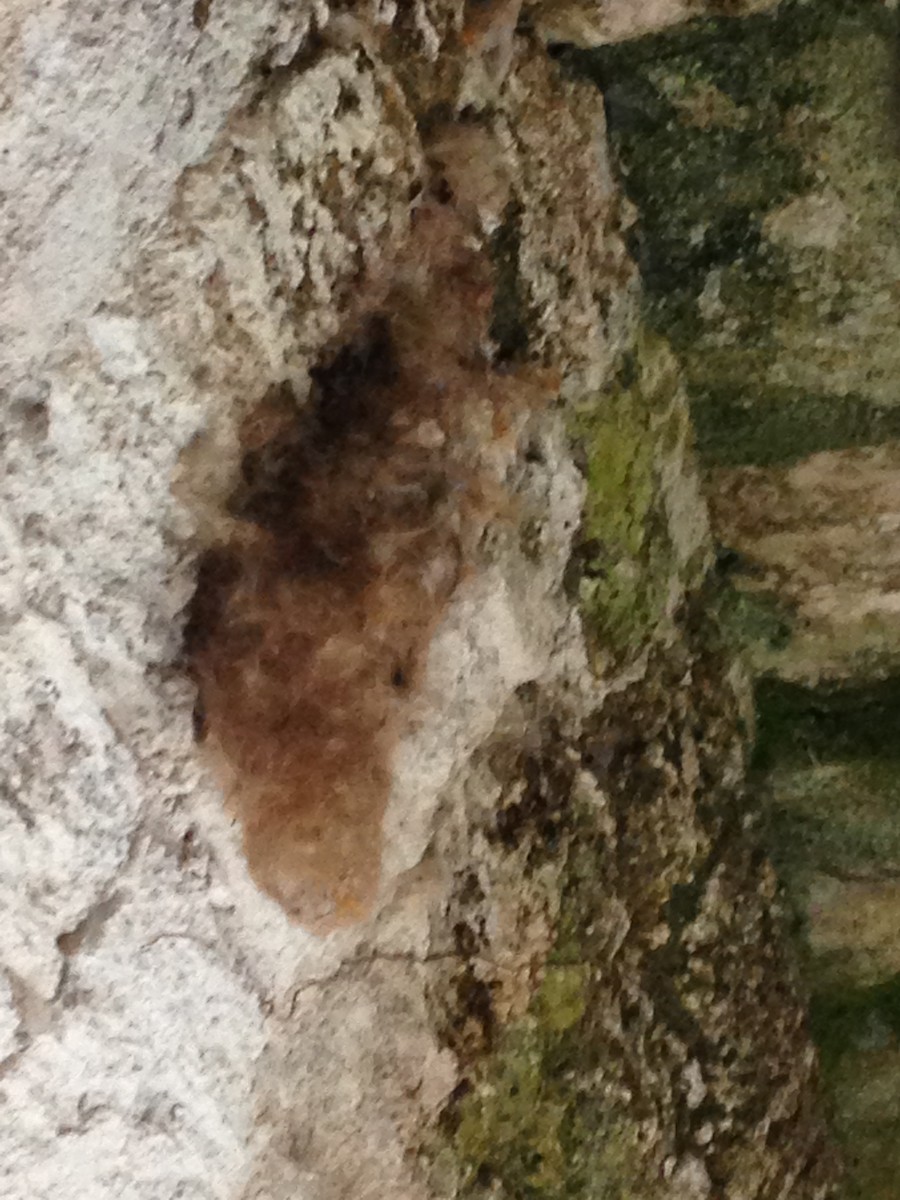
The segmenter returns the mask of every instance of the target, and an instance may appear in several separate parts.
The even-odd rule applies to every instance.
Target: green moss
[[[549,966],[535,1002],[535,1009],[540,1025],[550,1033],[563,1033],[582,1019],[585,1009],[588,973],[584,963]]]
[[[646,412],[642,410],[640,393],[629,391],[610,398],[609,403],[589,415],[584,415],[580,425],[587,457],[588,494],[584,516],[584,531],[587,538],[605,543],[616,552],[633,558],[638,556],[644,543],[647,522],[654,499],[653,448]]]
[[[622,1065],[611,1046],[605,1022],[611,1000],[605,992],[608,933],[601,918],[601,905],[608,896],[603,875],[607,846],[591,806],[573,802],[566,814],[562,901],[556,942],[526,1015],[500,1030],[491,1051],[470,1074],[470,1087],[444,1117],[451,1136],[443,1151],[445,1163],[451,1162],[453,1194],[470,1200],[498,1196],[512,1200],[656,1200],[655,1165],[647,1165],[647,1144],[623,1086]]]
[[[450,1153],[458,1168],[454,1184],[458,1197],[503,1196],[513,1200],[653,1200],[657,1193],[643,1155],[639,1126],[622,1101],[617,1100],[617,1069],[606,1054],[607,1036],[602,1028],[603,1004],[591,1003],[595,987],[591,962],[601,946],[592,944],[588,913],[593,901],[593,883],[579,874],[588,856],[596,856],[601,844],[587,819],[580,835],[584,854],[572,856],[564,888],[566,916],[560,938],[526,1016],[508,1026],[473,1081],[472,1089],[457,1103]],[[562,955],[576,953],[579,961],[560,962]],[[596,857],[590,874],[596,879]]]
[[[595,399],[573,409],[570,427],[584,464],[587,492],[577,552],[578,595],[596,653],[624,657],[644,646],[664,616],[673,574],[677,574],[661,493],[661,469],[668,456],[679,453],[684,437],[684,416],[675,400],[678,382],[676,365],[664,344],[652,335],[642,334],[633,355],[626,359],[613,386]]]
[[[456,1141],[461,1157],[468,1168],[466,1183],[478,1185],[498,1176],[513,1186],[515,1194],[546,1192],[553,1179],[562,1176],[564,1167],[561,1139],[565,1105],[546,1091],[544,1079],[543,1045],[537,1029],[525,1027],[508,1033],[498,1053],[493,1073],[462,1103]]]
[[[554,1079],[548,1068],[551,1061],[560,1057],[568,1031],[582,1020],[586,1001],[584,972],[580,967],[551,968],[535,998],[530,1016],[506,1031],[486,1075],[460,1106],[456,1145],[467,1169],[465,1181],[476,1189],[494,1178],[500,1179],[509,1193],[516,1196],[556,1196],[568,1171],[565,1143],[571,1132],[568,1121],[571,1098],[566,1078]]]

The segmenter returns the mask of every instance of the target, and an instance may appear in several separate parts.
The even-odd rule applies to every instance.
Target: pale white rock
[[[5,149],[4,176],[8,201],[0,226],[6,261],[0,321],[9,366],[21,368],[53,347],[68,321],[81,319],[101,298],[171,201],[173,188],[183,168],[203,157],[247,84],[249,64],[281,49],[293,49],[310,24],[310,10],[303,4],[286,13],[275,0],[209,5],[209,21],[202,31],[193,26],[191,4],[173,6],[161,0],[137,6],[54,0],[44,6],[6,6],[0,25],[10,83],[6,83],[9,101],[0,123],[0,141]]]
[[[534,7],[539,31],[549,42],[569,42],[586,47],[638,38],[694,18],[721,15],[721,6],[710,0],[572,0],[562,3],[557,0],[539,0]],[[738,0],[728,7],[728,16],[743,16],[775,7],[780,0]]]
[[[336,40],[305,57],[307,30],[326,23],[325,9],[266,0],[214,0],[208,5],[49,0],[44,5],[7,4],[0,15],[4,100],[0,113],[5,202],[0,214],[0,387],[4,388],[0,501],[0,933],[0,1191],[11,1200],[119,1200],[422,1197],[424,1184],[408,1147],[456,1084],[456,1060],[441,1043],[426,997],[433,960],[447,954],[444,921],[455,869],[464,864],[491,885],[491,847],[471,830],[473,756],[521,685],[589,691],[579,622],[560,586],[583,496],[562,428],[544,421],[540,456],[513,483],[540,519],[537,566],[518,548],[514,529],[497,535],[484,573],[459,591],[435,640],[420,718],[401,747],[384,831],[384,891],[371,922],[321,939],[296,926],[250,880],[236,827],[192,739],[193,692],[180,661],[185,610],[196,582],[196,559],[236,478],[238,420],[271,386],[289,385],[303,401],[310,367],[342,331],[366,270],[373,278],[406,234],[423,159],[414,114],[390,66]],[[522,262],[542,347],[599,381],[633,326],[633,275],[609,213],[617,202],[606,156],[601,101],[591,90],[553,83],[550,68],[521,53],[497,117],[525,203]],[[503,869],[490,929],[511,981],[547,946],[554,881],[536,882],[546,895],[528,918],[507,899],[521,889],[513,858]],[[593,302],[589,274],[622,268],[604,319]],[[535,93],[553,90],[569,108],[549,135]],[[544,150],[564,136],[574,173],[561,184]],[[439,50],[439,16],[423,2],[416,20],[430,52]],[[557,260],[567,257],[576,288],[568,301]],[[525,988],[509,986],[510,1012]]]
[[[686,1102],[690,1109],[696,1109],[706,1096],[708,1090],[704,1081],[700,1064],[696,1059],[692,1059],[686,1065],[683,1072],[684,1081],[687,1085]]]
[[[833,251],[852,229],[853,221],[852,212],[833,188],[827,188],[820,192],[799,196],[768,215],[763,223],[763,232],[772,242],[800,249],[817,249]]]
[[[700,1159],[688,1155],[681,1160],[675,1170],[671,1180],[671,1195],[678,1200],[703,1200],[712,1194],[712,1185],[706,1167]]]

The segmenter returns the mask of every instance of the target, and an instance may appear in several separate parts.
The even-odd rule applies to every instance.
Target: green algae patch
[[[602,1020],[608,998],[596,994],[589,962],[560,962],[561,942],[545,969],[543,981],[533,998],[527,1014],[503,1030],[494,1049],[456,1107],[450,1156],[455,1164],[454,1195],[473,1198],[501,1196],[514,1200],[654,1200],[658,1194],[647,1167],[640,1126],[624,1100],[618,1070],[606,1056]],[[569,911],[582,934],[583,919]],[[580,953],[590,952],[582,941]]]
[[[536,997],[536,1011],[540,1025],[550,1032],[562,1034],[580,1021],[585,1012],[588,971],[584,964],[550,966],[547,970],[543,983]]]
[[[635,655],[671,617],[673,602],[705,566],[706,516],[694,484],[689,423],[676,361],[663,340],[643,330],[633,353],[626,356],[611,388],[574,406],[570,416],[570,429],[588,488],[575,558],[578,596],[597,667]]]

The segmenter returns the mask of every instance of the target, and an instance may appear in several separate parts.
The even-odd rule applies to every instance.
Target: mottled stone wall
[[[897,244],[897,12],[892,4],[787,4],[739,25],[715,22],[577,60],[573,66],[605,82],[609,117],[627,188],[641,213],[633,244],[644,271],[648,320],[671,338],[685,371],[721,570],[730,582],[722,616],[757,677],[756,785],[763,801],[765,836],[791,907],[834,1119],[848,1165],[847,1194],[867,1200],[896,1194],[898,1170],[898,963],[897,720],[898,551]]]
[[[639,273],[625,243],[635,218],[610,161],[603,94],[555,62],[539,36],[547,14],[441,0],[342,9],[271,2],[115,5],[56,0],[3,13],[5,169],[0,550],[2,1043],[0,1174],[10,1197],[420,1198],[457,1196],[819,1198],[830,1194],[835,1169],[815,1107],[816,1065],[783,943],[773,875],[755,843],[753,805],[743,786],[750,707],[745,675],[720,631],[712,551],[680,368],[664,340],[641,325]],[[225,705],[197,706],[235,662],[245,715],[298,729],[330,760],[329,792],[298,791],[316,819],[282,824],[302,849],[267,875],[253,847],[254,806],[277,770],[265,753],[248,764],[221,733]],[[414,669],[394,677],[392,586],[419,595],[377,537],[415,534],[422,561],[457,535],[461,568],[415,631]],[[247,620],[235,645],[206,608],[203,631],[223,652],[200,661],[192,633],[199,576],[227,549],[226,585],[291,614],[276,662],[255,650],[261,631]],[[363,781],[331,743],[355,727],[324,696],[351,706],[371,670],[378,684],[365,694],[379,801],[354,828]],[[600,7],[587,23],[598,42],[683,18],[684,4]],[[343,618],[297,621],[311,578],[340,580]],[[291,654],[318,664],[311,698],[286,674],[280,723],[277,672]],[[338,494],[357,524],[348,545],[322,506]],[[434,214],[450,240],[418,241]],[[392,520],[369,520],[390,499]]]

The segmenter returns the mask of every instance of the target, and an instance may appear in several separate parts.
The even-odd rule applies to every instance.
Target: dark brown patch
[[[450,208],[427,203],[416,210],[410,241],[377,308],[358,320],[354,333],[313,370],[310,402],[301,408],[287,384],[269,388],[241,426],[242,477],[228,505],[236,530],[230,542],[205,555],[186,631],[186,651],[198,689],[208,743],[219,754],[232,801],[243,825],[245,850],[256,881],[306,926],[321,931],[358,919],[371,908],[379,882],[381,824],[391,779],[392,755],[406,722],[433,632],[487,521],[495,517],[501,502],[472,431],[488,429],[490,438],[506,438],[512,409],[544,400],[553,389],[545,375],[497,373],[485,354],[493,297],[489,259],[470,247],[466,226]]]
[[[210,12],[212,5],[212,0],[195,0],[192,11],[192,20],[195,27],[199,30],[205,29],[209,19]]]

